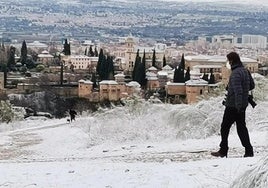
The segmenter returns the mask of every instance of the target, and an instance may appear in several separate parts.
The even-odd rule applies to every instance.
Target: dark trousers
[[[226,107],[224,112],[223,119],[221,126],[221,141],[220,145],[221,149],[223,152],[227,152],[228,150],[228,137],[230,130],[231,127],[234,122],[236,122],[236,126],[238,135],[242,144],[245,148],[247,150],[252,150],[252,144],[251,146],[248,130],[246,126],[245,117],[245,110],[242,112],[238,113],[236,109],[231,107]]]

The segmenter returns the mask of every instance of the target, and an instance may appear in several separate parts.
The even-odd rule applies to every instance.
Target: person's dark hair
[[[236,52],[232,52],[228,54],[227,57],[228,61],[232,63],[233,64],[235,64],[242,63],[239,56]]]

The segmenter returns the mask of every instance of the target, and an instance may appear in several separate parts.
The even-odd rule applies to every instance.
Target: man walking
[[[221,157],[227,157],[228,149],[228,138],[231,126],[235,121],[236,123],[237,132],[241,142],[245,149],[244,157],[252,157],[254,156],[253,152],[253,148],[250,141],[248,130],[246,126],[245,117],[245,113],[248,103],[249,90],[253,89],[255,86],[254,82],[249,72],[243,65],[238,54],[236,52],[232,52],[227,55],[227,58],[231,67],[232,72],[230,76],[229,81],[227,88],[228,93],[227,94],[226,100],[224,105],[226,106],[224,113],[223,118],[221,125],[221,140],[220,147],[219,151],[210,153],[212,156]]]

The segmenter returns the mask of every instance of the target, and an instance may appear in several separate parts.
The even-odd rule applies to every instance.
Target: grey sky
[[[248,4],[252,4],[268,6],[268,0],[161,0],[163,1],[167,1],[182,2],[222,2],[235,3]]]

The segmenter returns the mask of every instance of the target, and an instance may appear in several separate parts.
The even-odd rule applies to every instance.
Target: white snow
[[[0,187],[77,187],[82,188],[95,187],[130,187],[197,188],[205,187],[209,188],[220,187],[267,187],[268,125],[268,100],[257,101],[258,105],[254,109],[248,107],[246,120],[255,156],[251,158],[243,158],[244,150],[237,135],[235,126],[232,127],[229,138],[229,148],[228,158],[213,158],[209,152],[218,150],[220,139],[219,131],[224,108],[221,104],[223,96],[202,101],[194,105],[187,105],[153,104],[140,100],[131,101],[123,107],[116,107],[112,109],[103,109],[95,113],[78,116],[75,122],[67,123],[66,118],[58,119],[34,118],[8,124],[0,123]]]

